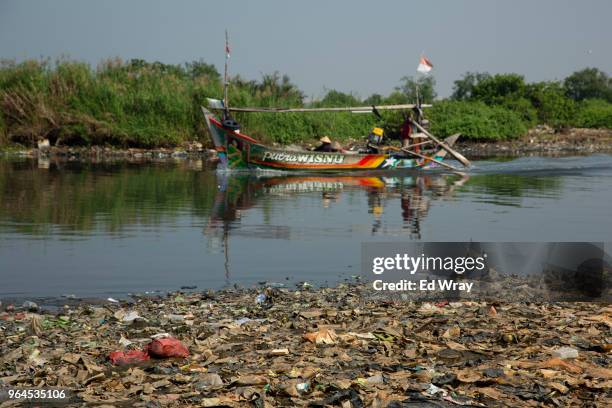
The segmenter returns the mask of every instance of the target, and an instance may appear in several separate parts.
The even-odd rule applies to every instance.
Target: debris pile
[[[312,406],[316,407],[487,406],[612,406],[611,332],[612,307],[595,303],[490,303],[471,301],[440,301],[435,303],[374,299],[365,285],[345,285],[318,289],[302,286],[297,290],[273,287],[200,293],[175,293],[162,297],[138,297],[135,301],[66,307],[53,314],[24,303],[23,307],[5,307],[0,316],[0,387],[66,387],[75,393],[68,406],[99,404],[145,407],[194,405],[199,406]]]

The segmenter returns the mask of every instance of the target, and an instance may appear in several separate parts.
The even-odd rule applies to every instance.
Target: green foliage
[[[430,112],[433,133],[443,137],[456,133],[460,133],[467,138],[483,140],[487,139],[492,140],[508,139],[515,138],[527,132],[527,126],[521,119],[520,115],[508,109],[498,106],[488,106],[482,102],[460,101],[442,101],[434,105]]]
[[[265,142],[277,142],[285,144],[306,141],[314,142],[325,134],[334,140],[341,141],[356,137],[365,137],[369,132],[371,128],[377,125],[377,119],[372,115],[361,114],[357,115],[347,112],[335,113],[329,112],[319,112],[315,113],[281,113],[277,114],[259,113],[237,114],[236,118],[248,132],[252,136]]]
[[[591,128],[605,128],[612,129],[612,103],[599,99],[583,100],[578,106],[577,113],[575,119],[574,125],[578,127]]]
[[[376,93],[371,95],[363,101],[363,104],[368,106],[371,105],[382,105],[384,102],[384,97],[381,95]]]
[[[400,86],[396,87],[395,90],[402,93],[410,103],[416,103],[418,94],[421,102],[427,104],[431,104],[437,95],[435,89],[436,82],[434,77],[430,75],[422,75],[417,78],[410,76],[405,76],[400,79]]]
[[[569,126],[572,122],[575,111],[575,106],[574,101],[566,97],[561,83],[557,82],[541,82],[528,85],[526,92],[537,112],[538,116],[538,122],[549,125],[555,128],[560,128]]]
[[[530,100],[523,97],[517,98],[508,98],[502,101],[503,102],[499,105],[518,114],[527,127],[531,127],[536,125],[538,120],[538,111],[534,107]]]
[[[476,83],[472,90],[472,98],[490,104],[500,104],[509,99],[517,99],[523,97],[525,94],[526,85],[523,76],[516,74],[497,74],[497,75],[486,77]]]
[[[362,103],[356,95],[344,93],[333,89],[328,91],[322,100],[314,103],[313,105],[317,107],[343,107],[358,106]]]
[[[48,60],[16,62],[0,60],[0,144],[15,143],[35,145],[39,138],[48,138],[52,144],[83,145],[87,144],[151,147],[178,145],[186,141],[201,138],[208,140],[200,110],[207,97],[223,98],[223,86],[218,69],[202,60],[178,65],[134,59],[126,62],[116,59],[103,61],[94,69],[81,62],[62,60],[52,63]],[[456,81],[451,102],[437,103],[431,114],[433,130],[444,135],[459,132],[474,138],[504,139],[518,136],[537,123],[545,123],[558,128],[572,125],[600,127],[609,127],[609,107],[603,101],[576,103],[566,95],[579,101],[594,95],[603,100],[612,98],[610,77],[597,69],[587,69],[573,74],[563,82],[545,82],[526,84],[522,76],[515,74],[466,73],[462,79]],[[268,142],[295,143],[326,135],[339,140],[365,136],[373,126],[385,125],[371,115],[356,115],[348,113],[317,113],[313,114],[248,114],[236,115],[246,133]],[[263,75],[260,80],[246,80],[237,75],[230,79],[229,96],[231,106],[288,107],[304,107],[304,93],[285,75],[274,73]],[[374,94],[363,101],[352,93],[329,90],[323,99],[308,105],[325,107],[415,103],[417,84],[424,103],[431,103],[436,96],[434,76],[402,77],[400,85],[389,95]],[[384,112],[387,133],[402,122],[400,113]]]
[[[575,72],[564,80],[564,86],[567,96],[576,101],[580,101],[586,99],[603,99],[612,102],[612,79],[606,73],[595,68],[587,68],[580,71]]]
[[[468,100],[474,98],[474,90],[477,85],[484,80],[491,78],[490,74],[486,73],[470,72],[466,72],[461,79],[454,81],[453,94],[452,92],[451,99],[454,100]]]

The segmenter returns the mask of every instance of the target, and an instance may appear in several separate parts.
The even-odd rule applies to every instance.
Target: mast
[[[229,113],[228,96],[228,63],[230,56],[230,50],[229,46],[228,33],[225,29],[225,56],[224,79],[224,112],[227,117]]]

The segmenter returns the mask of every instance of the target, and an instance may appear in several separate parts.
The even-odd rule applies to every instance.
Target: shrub
[[[507,98],[514,99],[524,97],[526,86],[523,76],[516,74],[498,74],[490,77],[484,77],[475,84],[471,90],[472,99],[482,101],[488,104],[499,104],[504,102]]]
[[[485,139],[494,140],[515,138],[527,132],[527,126],[521,119],[519,114],[500,106],[490,107],[481,102],[455,101],[443,101],[435,104],[428,114],[431,119],[433,133],[443,137],[456,133],[460,133],[467,138],[476,139]]]
[[[566,96],[561,83],[557,82],[541,82],[528,85],[527,93],[534,107],[536,108],[538,116],[538,122],[549,125],[555,128],[559,128],[566,127],[570,125],[575,112],[575,105],[573,101]]]
[[[525,98],[521,97],[522,98],[509,98],[505,100],[500,105],[505,108],[518,114],[527,127],[531,127],[537,124],[538,118],[538,111],[534,107],[531,102],[531,101]]]
[[[604,99],[612,103],[612,79],[604,72],[596,68],[586,68],[580,71],[576,71],[565,79],[564,86],[567,96],[577,101],[588,99]]]
[[[586,100],[579,104],[574,122],[575,126],[587,128],[612,128],[612,103],[608,103],[607,101],[599,99],[589,99],[591,100]]]

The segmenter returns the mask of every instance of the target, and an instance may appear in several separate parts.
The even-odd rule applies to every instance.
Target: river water
[[[555,158],[533,157],[476,161],[468,174],[430,173],[398,173],[384,176],[368,175],[361,177],[230,173],[218,172],[201,161],[171,163],[127,164],[39,163],[35,160],[0,160],[0,297],[31,297],[73,295],[80,297],[124,296],[128,293],[175,290],[183,286],[197,286],[198,290],[237,284],[245,286],[264,281],[281,283],[290,286],[300,281],[329,285],[359,273],[361,243],[375,241],[612,241],[612,155]]]

